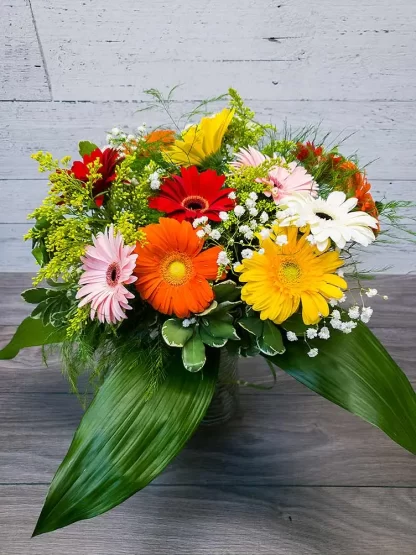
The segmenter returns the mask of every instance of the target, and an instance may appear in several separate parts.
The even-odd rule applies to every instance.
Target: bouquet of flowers
[[[102,513],[124,501],[159,475],[200,425],[221,385],[250,385],[221,372],[224,364],[235,363],[238,357],[264,356],[274,376],[277,367],[314,391],[378,427],[407,450],[416,454],[416,396],[407,378],[367,327],[373,311],[369,299],[382,294],[364,285],[357,253],[379,239],[397,220],[397,211],[404,203],[372,199],[371,186],[356,158],[346,157],[335,147],[327,147],[312,130],[279,134],[274,125],[262,125],[233,89],[228,91],[229,106],[210,116],[204,102],[188,116],[188,126],[173,119],[171,127],[148,130],[142,125],[131,135],[114,127],[104,148],[83,140],[79,145],[79,159],[71,163],[69,156],[59,160],[42,151],[33,155],[42,172],[49,172],[49,195],[30,216],[35,222],[26,237],[32,242],[32,253],[40,267],[32,288],[22,293],[24,300],[35,305],[32,314],[20,324],[11,342],[0,351],[0,358],[12,358],[23,348],[34,346],[59,346],[64,371],[74,391],[78,391],[78,377],[87,372],[95,392],[66,455],[54,478],[34,533],[41,534]],[[168,101],[153,89],[151,93],[170,114]]]

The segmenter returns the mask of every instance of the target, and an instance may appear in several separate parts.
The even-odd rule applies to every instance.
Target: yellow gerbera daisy
[[[167,159],[178,165],[186,167],[194,165],[198,166],[202,164],[205,159],[219,151],[225,133],[231,121],[234,114],[234,110],[224,109],[212,117],[204,117],[199,123],[192,126],[183,133],[181,139],[177,139],[174,143],[165,153]]]
[[[241,272],[240,281],[245,283],[242,289],[241,298],[256,311],[260,312],[260,318],[264,320],[269,319],[278,324],[283,322],[298,310],[302,303],[302,317],[305,324],[310,325],[318,323],[321,318],[329,315],[328,298],[340,299],[343,295],[342,289],[346,289],[347,285],[344,279],[333,273],[344,264],[337,252],[331,251],[321,253],[307,241],[308,232],[298,237],[298,227],[281,228],[275,225],[269,239],[259,240],[264,253],[254,252],[252,258],[243,260],[237,271]]]

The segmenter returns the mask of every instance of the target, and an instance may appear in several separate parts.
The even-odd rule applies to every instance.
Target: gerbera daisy
[[[312,142],[309,141],[305,143],[297,143],[296,152],[296,158],[300,161],[304,161],[310,159],[310,161],[319,161],[323,153],[323,146],[317,146]]]
[[[175,175],[165,180],[160,189],[160,193],[149,200],[149,207],[164,212],[169,216],[178,220],[191,220],[205,216],[214,221],[220,221],[219,213],[233,210],[235,201],[227,197],[236,190],[232,188],[223,188],[226,177],[219,175],[213,170],[209,170],[199,173],[196,166],[187,168],[181,168],[181,175]]]
[[[270,158],[262,153],[254,147],[250,146],[246,148],[241,148],[235,155],[235,160],[230,165],[238,169],[245,166],[257,167]]]
[[[137,278],[132,275],[138,254],[133,254],[135,246],[124,246],[124,242],[120,233],[114,234],[114,229],[112,224],[104,233],[99,233],[95,238],[93,235],[93,246],[87,246],[85,256],[81,258],[84,271],[79,281],[81,288],[77,293],[76,297],[81,300],[78,307],[91,303],[91,320],[97,315],[100,322],[114,323],[127,317],[124,310],[131,309],[127,301],[135,296],[126,289],[125,285],[135,282]]]
[[[150,224],[143,229],[146,235],[147,241],[143,246],[138,244],[135,251],[139,256],[134,273],[138,278],[135,285],[142,298],[146,301],[156,310],[164,314],[170,315],[174,314],[180,318],[187,318],[192,313],[199,313],[206,309],[215,297],[208,280],[216,280],[218,272],[217,258],[222,249],[218,246],[202,251],[204,241],[199,238],[189,222],[166,218],[161,218],[158,224]]]
[[[175,131],[168,129],[160,129],[150,132],[145,138],[145,147],[143,153],[146,157],[153,153],[157,151],[163,151],[168,149],[175,141]]]
[[[170,129],[157,129],[145,136],[145,141],[147,144],[158,143],[162,147],[173,144],[175,140],[175,131]]]
[[[354,211],[357,205],[358,200],[354,197],[347,199],[343,192],[336,191],[329,194],[327,199],[320,198],[314,199],[310,195],[302,194],[294,195],[285,199],[282,203],[287,209],[277,215],[281,226],[295,225],[299,227],[310,225],[310,230],[313,235],[319,250],[323,251],[327,249],[331,238],[337,247],[344,248],[347,242],[354,241],[364,246],[368,246],[376,238],[372,229],[377,229],[378,221],[367,213],[360,211]]]
[[[286,197],[295,193],[306,192],[313,196],[317,195],[318,186],[311,175],[301,166],[294,162],[287,164],[282,159],[282,166],[276,166],[269,171],[268,178],[263,178],[258,180],[267,185],[267,190],[263,193],[267,196],[272,196],[276,204]]]
[[[221,146],[224,135],[234,115],[234,110],[225,109],[211,117],[203,117],[199,124],[193,125],[183,132],[181,139],[177,139],[171,147],[166,151],[165,155],[168,160],[178,165],[187,167],[194,165],[199,166],[210,156],[218,152]]]
[[[338,253],[333,251],[320,254],[307,240],[308,232],[299,237],[297,227],[281,228],[273,226],[273,232],[268,239],[260,240],[261,253],[255,251],[250,259],[244,259],[236,271],[241,272],[240,281],[244,283],[240,297],[256,311],[260,312],[260,318],[264,320],[269,319],[278,324],[282,323],[302,306],[302,317],[305,324],[310,325],[318,323],[321,318],[329,315],[328,299],[341,299],[343,295],[342,289],[347,287],[345,280],[333,273],[344,264]],[[276,240],[286,235],[286,241]]]
[[[98,148],[87,155],[84,155],[82,161],[75,161],[72,166],[70,171],[75,178],[85,183],[89,180],[90,168],[87,166],[99,158],[100,165],[98,170],[102,177],[93,184],[93,191],[94,200],[97,206],[101,206],[104,201],[104,193],[110,188],[111,184],[116,178],[115,168],[122,160],[118,151],[113,148],[106,148],[102,150]]]
[[[121,145],[122,150],[126,154],[131,154],[139,152],[139,155],[147,157],[167,149],[175,140],[175,131],[170,129],[156,129],[143,138],[136,139],[134,138]]]

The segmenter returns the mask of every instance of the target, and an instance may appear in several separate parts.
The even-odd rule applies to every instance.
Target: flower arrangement
[[[95,392],[65,458],[54,477],[34,534],[41,534],[102,513],[121,503],[155,478],[178,453],[203,419],[222,378],[219,372],[223,352],[232,357],[264,356],[274,376],[276,366],[314,391],[377,426],[405,449],[416,454],[416,396],[406,377],[367,327],[373,311],[368,300],[379,295],[376,289],[364,286],[356,253],[377,241],[396,220],[401,203],[373,199],[370,185],[356,158],[349,158],[304,132],[280,135],[274,126],[260,124],[235,90],[229,90],[229,105],[213,115],[190,114],[199,121],[188,126],[148,131],[143,125],[132,135],[113,128],[103,148],[84,140],[79,145],[80,159],[71,163],[69,156],[59,160],[42,151],[33,155],[41,172],[49,172],[49,194],[30,216],[35,223],[25,238],[32,241],[32,252],[40,268],[32,288],[22,293],[24,300],[35,305],[32,315],[23,321],[10,343],[0,351],[0,358],[12,358],[24,347],[55,345],[61,350],[63,368],[75,392],[80,374],[88,373]],[[168,105],[157,91],[150,91],[164,107]]]

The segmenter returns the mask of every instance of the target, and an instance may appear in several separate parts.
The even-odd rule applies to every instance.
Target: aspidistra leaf
[[[191,374],[183,368],[178,350],[173,352],[166,369],[166,378],[149,400],[146,395],[148,384],[146,377],[152,359],[151,354],[145,360],[132,353],[129,360],[123,359],[102,385],[95,398],[85,413],[67,454],[53,480],[35,530],[34,535],[46,533],[80,520],[91,518],[105,512],[119,504],[144,487],[162,472],[169,462],[178,454],[197,427],[205,414],[214,392],[218,367],[216,359],[209,364],[202,374]]]
[[[371,331],[363,324],[359,322],[357,328],[349,334],[333,331],[330,340],[319,342],[319,355],[313,358],[308,357],[306,345],[303,350],[297,343],[286,342],[286,353],[268,359],[310,389],[379,428],[397,443],[416,455],[416,394],[406,376]]]

